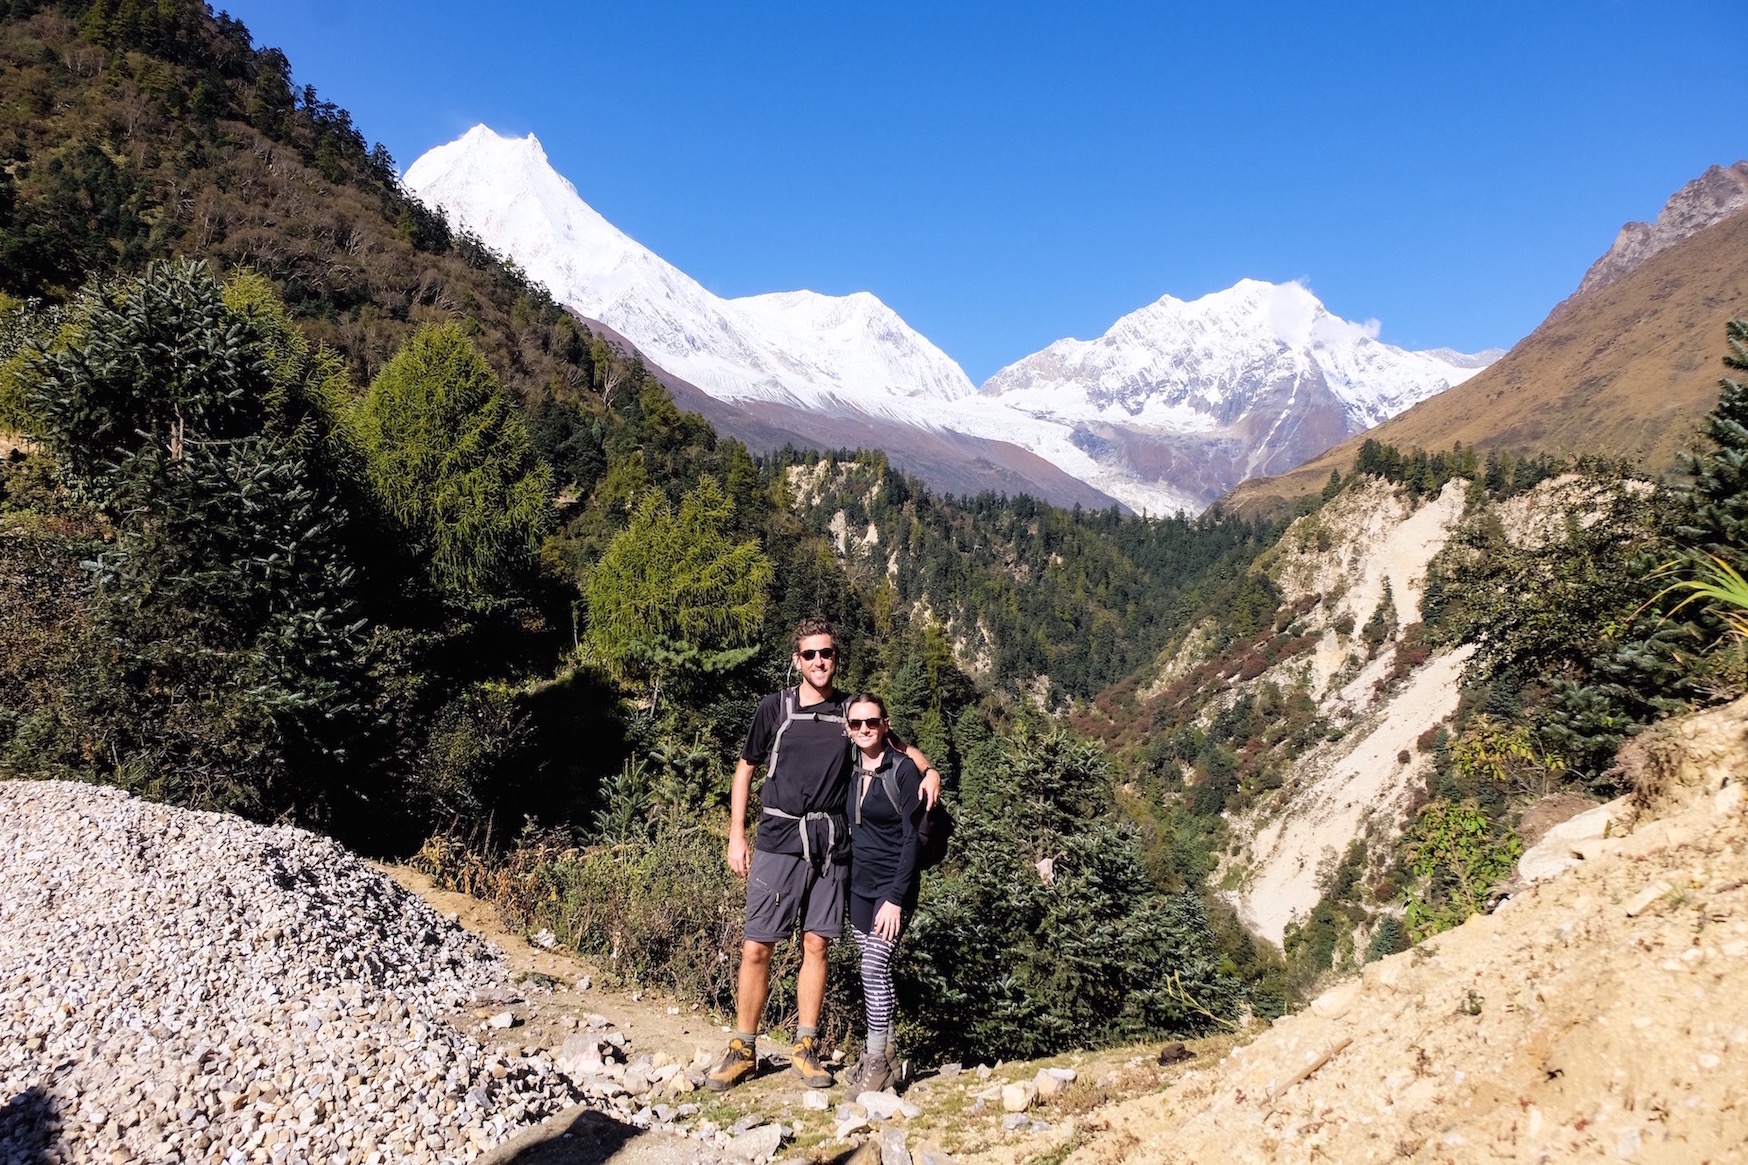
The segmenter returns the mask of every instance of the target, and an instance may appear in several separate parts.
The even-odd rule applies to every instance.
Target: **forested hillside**
[[[373,854],[412,854],[445,880],[493,892],[511,910],[539,908],[565,939],[623,975],[726,1001],[734,885],[721,857],[727,777],[756,699],[784,682],[788,629],[800,615],[824,611],[843,629],[845,682],[890,690],[904,729],[938,759],[964,812],[956,855],[931,883],[909,974],[932,979],[939,1009],[917,1017],[919,1044],[996,1054],[1199,1029],[1241,1008],[1257,952],[1182,879],[1156,877],[1115,793],[1125,775],[1047,714],[1114,681],[1158,650],[1189,615],[1233,590],[1270,531],[1223,517],[1168,522],[1052,508],[1024,498],[938,496],[872,454],[753,456],[675,404],[643,366],[556,309],[538,286],[399,192],[388,157],[239,24],[193,3],[12,3],[0,23],[4,198],[0,200],[0,577],[0,773],[109,782],[167,801],[313,825]]]
[[[869,452],[752,454],[679,407],[640,362],[565,315],[519,272],[403,195],[387,156],[235,22],[183,0],[13,2],[0,19],[0,654],[0,775],[108,782],[166,801],[306,824],[480,894],[632,982],[660,984],[718,1006],[731,1000],[739,887],[722,861],[728,778],[757,698],[787,682],[788,629],[806,613],[832,617],[846,652],[840,683],[885,691],[900,729],[938,762],[961,817],[952,855],[929,877],[902,968],[911,1048],[989,1058],[1198,1030],[1284,1010],[1329,972],[1455,923],[1481,907],[1530,807],[1547,793],[1608,794],[1615,746],[1658,717],[1742,690],[1740,639],[1713,605],[1741,595],[1744,390],[1731,385],[1709,422],[1691,490],[1652,485],[1609,462],[1456,446],[1439,453],[1373,440],[1272,526],[1223,514],[1165,521],[1051,507],[1026,497],[944,497]],[[1453,668],[1455,709],[1396,757],[1417,779],[1410,818],[1338,853],[1315,873],[1319,899],[1284,932],[1285,955],[1246,932],[1226,895],[1244,876],[1246,822],[1290,800],[1319,761],[1437,657]],[[1346,523],[1410,523],[1438,507],[1440,543],[1392,591],[1310,587],[1282,564],[1326,555],[1377,583]],[[1731,367],[1748,368],[1748,329],[1728,333]],[[840,993],[831,1012],[840,1031],[855,1001]]]

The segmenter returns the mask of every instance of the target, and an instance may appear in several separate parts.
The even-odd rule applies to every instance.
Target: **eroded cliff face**
[[[1568,871],[1514,895],[1498,909],[1406,952],[1377,961],[1209,1067],[1184,1072],[1165,1092],[1098,1109],[1082,1118],[1086,1134],[1069,1165],[1138,1160],[1161,1162],[1562,1161],[1598,1159],[1677,1163],[1741,1161],[1748,1153],[1743,1112],[1748,1102],[1748,827],[1742,774],[1748,773],[1748,699],[1654,728],[1624,748],[1622,758],[1636,788],[1612,831]]]
[[[1455,712],[1467,648],[1421,654],[1405,630],[1418,624],[1427,568],[1464,516],[1466,480],[1452,480],[1439,496],[1416,506],[1400,491],[1379,480],[1345,491],[1316,514],[1299,520],[1258,566],[1271,574],[1286,604],[1311,602],[1301,633],[1318,636],[1310,655],[1285,660],[1253,682],[1305,686],[1332,727],[1331,737],[1295,760],[1281,788],[1230,820],[1240,850],[1227,856],[1220,878],[1242,918],[1254,932],[1279,945],[1288,924],[1307,915],[1322,894],[1320,870],[1334,863],[1356,838],[1369,837],[1380,852],[1401,833],[1415,791],[1423,786],[1433,760],[1416,742]],[[1367,642],[1366,625],[1377,627]]]
[[[1327,888],[1331,872],[1357,840],[1366,843],[1365,873],[1384,872],[1432,775],[1437,734],[1456,714],[1471,646],[1442,646],[1421,624],[1428,567],[1466,523],[1496,523],[1509,543],[1538,549],[1605,515],[1607,492],[1585,479],[1568,474],[1503,503],[1470,499],[1468,480],[1454,479],[1438,496],[1415,503],[1405,492],[1376,479],[1348,487],[1316,513],[1300,519],[1256,565],[1273,579],[1284,606],[1299,613],[1290,631],[1297,643],[1312,643],[1249,679],[1239,678],[1209,700],[1202,715],[1204,724],[1264,684],[1307,693],[1328,729],[1321,738],[1287,764],[1277,787],[1227,815],[1232,842],[1215,877],[1251,931],[1279,945],[1289,925],[1306,920]],[[1161,670],[1161,685],[1187,672],[1207,643],[1193,635]],[[1349,937],[1357,951],[1370,932],[1361,926]]]

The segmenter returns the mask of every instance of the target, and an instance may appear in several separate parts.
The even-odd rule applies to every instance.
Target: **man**
[[[848,884],[849,834],[845,812],[852,769],[852,752],[844,729],[844,698],[832,685],[838,659],[832,626],[823,616],[804,618],[795,628],[793,664],[802,677],[799,687],[765,697],[754,717],[734,777],[726,861],[737,875],[747,880],[746,921],[737,988],[737,1031],[724,1055],[707,1076],[707,1087],[720,1092],[755,1074],[757,1027],[769,992],[770,960],[776,942],[790,935],[799,920],[803,930],[803,961],[797,984],[799,1024],[790,1067],[810,1087],[829,1087],[833,1080],[822,1059],[816,1033],[826,984],[828,941],[841,935]],[[748,851],[745,822],[754,772],[760,764],[767,764],[756,850]],[[921,752],[892,739],[925,772],[921,793],[930,808],[939,797],[940,777]]]

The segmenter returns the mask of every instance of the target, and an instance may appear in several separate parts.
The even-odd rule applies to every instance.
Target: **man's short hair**
[[[804,617],[796,624],[792,639],[792,650],[799,651],[802,640],[815,636],[824,635],[832,637],[835,645],[836,638],[834,628],[829,619],[822,615],[817,614]]]

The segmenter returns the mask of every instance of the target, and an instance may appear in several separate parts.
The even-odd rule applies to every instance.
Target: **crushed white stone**
[[[497,949],[470,935],[337,844],[309,832],[148,803],[108,788],[61,782],[0,781],[0,1161],[356,1163],[465,1161],[584,1096],[536,1049],[487,1049],[448,1022],[470,1000],[503,997],[509,971]]]

